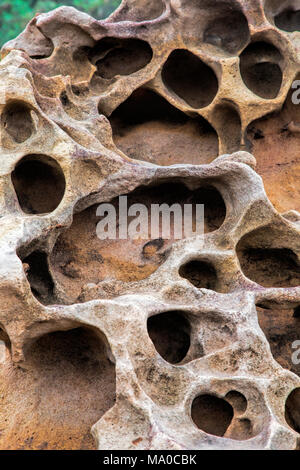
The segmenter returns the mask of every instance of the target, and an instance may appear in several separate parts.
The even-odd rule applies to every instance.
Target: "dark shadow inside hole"
[[[54,211],[60,203],[63,197],[65,190],[65,178],[62,170],[59,164],[53,158],[43,155],[28,155],[21,160],[17,165],[12,175],[12,180],[21,208],[25,213],[32,214],[37,214],[48,213]]]
[[[275,249],[267,248],[255,248],[243,246],[243,238],[237,246],[237,254],[240,262],[241,268],[246,277],[259,284],[265,287],[296,287],[300,285],[300,265],[297,260],[295,253],[291,250],[286,248]]]
[[[129,157],[160,165],[169,165],[180,163],[202,164],[211,162],[218,154],[218,136],[212,126],[203,117],[192,118],[174,107],[163,98],[151,90],[138,89],[123,103],[115,110],[109,118],[112,126],[114,143]]]
[[[58,450],[95,449],[95,444],[90,432],[91,426],[99,420],[115,403],[115,367],[109,359],[107,351],[109,347],[105,337],[100,332],[85,328],[78,328],[67,331],[59,331],[47,334],[34,341],[25,351],[26,368],[22,370],[16,367],[8,376],[3,378],[6,391],[0,413],[0,420],[2,432],[0,436],[0,448],[5,449],[41,449]]]
[[[225,203],[219,191],[215,187],[207,185],[195,191],[195,198],[198,204],[203,204],[204,208],[204,229],[205,233],[212,232],[220,228],[224,221],[226,216],[226,208]]]
[[[153,54],[152,50],[149,44],[145,41],[137,39],[124,39],[108,37],[101,40],[93,48],[89,50],[88,55],[90,62],[94,64],[97,68],[96,74],[105,79],[111,79],[118,75],[130,75],[145,67],[151,61]]]
[[[201,395],[194,399],[192,404],[191,415],[194,422],[199,429],[209,434],[221,437],[225,434],[232,420],[234,414],[232,406],[225,400],[212,395],[204,394],[206,395]]]
[[[8,104],[5,108],[1,117],[2,125],[6,131],[12,138],[16,143],[21,143],[27,140],[32,134],[34,130],[34,124],[32,119],[31,112],[30,108],[26,105],[22,103],[18,102],[14,102]]]
[[[300,388],[296,388],[291,392],[286,401],[285,408],[285,418],[289,426],[297,432],[300,433]]]
[[[266,307],[257,305],[257,312],[259,324],[265,335],[269,343],[273,357],[284,368],[300,376],[300,364],[293,363],[293,354],[298,351],[292,347],[294,342],[300,340],[300,316],[295,315],[295,311],[297,314],[297,309],[284,309],[279,306],[273,306]]]
[[[216,17],[208,24],[204,32],[203,39],[204,42],[211,44],[232,54],[237,52],[247,43],[249,36],[248,22],[244,15],[238,11],[232,11],[228,12],[224,12],[223,16]]]
[[[245,412],[247,408],[248,402],[247,404],[247,400],[243,394],[235,390],[231,390],[233,391],[228,392],[225,397],[227,401],[231,404],[234,409],[234,411],[240,414]]]
[[[172,312],[167,312],[152,316],[153,317],[148,318],[147,325],[148,333],[158,353],[168,362],[172,364],[176,364],[182,361],[185,357],[190,347],[190,342],[191,326],[185,314],[181,312],[174,311]]]
[[[288,32],[299,31],[300,31],[300,11],[299,7],[298,10],[291,8],[289,8],[282,11],[282,12],[275,16],[274,21],[275,21],[275,25],[280,29]]]
[[[207,262],[197,260],[193,260],[180,267],[179,273],[181,277],[186,279],[193,284],[196,288],[203,288],[217,291],[218,281],[217,274],[215,269],[213,265]]]
[[[214,115],[214,125],[218,133],[220,139],[223,145],[222,152],[227,153],[232,153],[241,149],[241,137],[242,133],[241,128],[241,120],[239,115],[237,111],[232,107],[225,105],[219,105],[215,108]]]
[[[51,276],[49,271],[47,255],[45,252],[35,251],[28,256],[22,260],[24,269],[33,294],[41,303],[46,304],[50,304],[54,303],[54,284]]]
[[[63,91],[60,96],[60,100],[63,106],[68,106],[70,103],[69,99],[67,95],[66,91]]]
[[[296,307],[294,310],[293,317],[296,318],[300,318],[300,306]]]
[[[164,66],[162,72],[162,77],[164,84],[192,107],[195,108],[201,108],[207,106],[212,102],[218,91],[218,80],[213,70],[196,56],[187,50],[183,49],[178,49],[171,53]]]
[[[0,342],[2,341],[5,345],[5,347],[9,350],[11,350],[11,344],[10,339],[8,335],[4,329],[4,328],[0,326]]]
[[[272,99],[276,97],[280,90],[282,82],[282,71],[280,65],[282,58],[281,54],[275,46],[265,42],[256,42],[249,45],[242,53],[240,57],[240,69],[242,78],[245,84],[252,92],[265,99]]]

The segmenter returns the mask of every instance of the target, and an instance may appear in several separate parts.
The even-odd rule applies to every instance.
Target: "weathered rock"
[[[0,66],[1,159],[0,170],[0,385],[0,449],[63,449],[94,448],[90,427],[98,449],[296,449],[299,445],[300,421],[300,366],[292,362],[293,343],[300,338],[300,219],[299,106],[292,103],[293,83],[299,76],[299,18],[296,2],[264,1],[123,0],[119,9],[108,19],[100,22],[67,6],[35,17],[20,36],[4,46]],[[196,202],[205,204],[205,234],[179,240],[98,240],[96,209],[99,202],[117,202],[118,195],[128,195],[129,202],[146,204]]]

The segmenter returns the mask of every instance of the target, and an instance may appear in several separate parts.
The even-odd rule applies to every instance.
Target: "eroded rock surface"
[[[99,21],[66,6],[35,17],[19,37],[3,46],[0,77],[0,449],[299,449],[300,417],[300,368],[292,359],[294,341],[300,340],[300,180],[299,151],[300,107],[293,101],[295,80],[299,79],[300,2],[272,0],[198,0],[125,0],[107,20]],[[204,203],[204,234],[184,238],[102,241],[96,235],[98,203],[117,202],[120,195],[127,195],[129,203],[166,204]]]

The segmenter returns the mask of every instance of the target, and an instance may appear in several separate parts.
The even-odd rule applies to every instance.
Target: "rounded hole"
[[[215,97],[218,91],[218,80],[213,70],[196,56],[187,50],[181,49],[177,49],[170,54],[162,70],[162,77],[164,84],[193,108],[201,108],[209,105]]]
[[[274,19],[275,25],[280,29],[288,32],[299,31],[300,31],[300,9],[298,4],[298,7],[294,6],[293,8],[293,6],[286,8],[275,16]]]
[[[1,423],[6,423],[1,427],[0,444],[1,449],[62,450],[95,449],[95,444],[89,429],[114,405],[116,390],[115,365],[110,361],[111,353],[106,339],[100,331],[87,328],[76,328],[68,331],[57,331],[43,335],[25,348],[25,362],[24,369],[11,367],[8,374],[2,374],[1,381],[4,386],[1,392],[2,405],[0,412]]]
[[[185,313],[175,311],[171,312],[167,312],[152,316],[147,321],[147,325],[148,333],[157,351],[163,359],[172,364],[176,364],[180,362],[185,358],[190,347],[190,341],[191,327]]]
[[[247,407],[247,401],[244,395],[237,391],[233,390],[229,392],[228,392],[225,397],[227,401],[231,404],[234,409],[234,411],[240,414],[244,413],[246,411]]]
[[[109,118],[112,126],[114,142],[119,149],[131,158],[150,162],[159,165],[171,165],[179,163],[201,164],[210,163],[218,154],[218,137],[216,132],[210,124],[202,117],[192,118],[174,107],[155,92],[144,89],[138,89],[123,103],[113,112]]]
[[[208,185],[201,187],[195,191],[195,196],[197,199],[198,204],[203,204],[204,208],[204,232],[209,233],[219,229],[222,225],[225,220],[226,216],[226,208],[225,203],[221,194],[215,187]]]
[[[48,258],[46,253],[40,251],[36,251],[25,257],[22,261],[24,270],[29,283],[33,294],[41,303],[46,305],[55,303],[54,294],[54,284],[51,276],[49,271],[48,262]]]
[[[297,307],[296,310],[283,308],[276,304],[267,306],[260,304],[256,306],[259,324],[265,335],[269,343],[273,357],[284,368],[300,376],[300,366],[298,362],[298,348],[294,346],[297,345],[300,337],[300,315],[297,317]],[[296,360],[294,360],[294,353],[296,356]]]
[[[216,12],[215,16],[208,24],[203,35],[203,41],[226,51],[231,54],[237,53],[247,42],[249,37],[249,31],[247,19],[245,17],[240,11],[233,11],[232,8],[229,12],[225,10],[221,16]]]
[[[296,307],[294,310],[293,317],[296,318],[300,318],[300,306]]]
[[[222,144],[222,153],[232,153],[239,150],[241,147],[241,137],[242,133],[241,126],[241,121],[240,117],[238,113],[233,107],[225,105],[218,105],[215,109],[213,117],[213,123],[220,139]]]
[[[88,58],[97,68],[97,75],[105,79],[111,79],[118,75],[130,75],[145,67],[152,60],[153,52],[149,44],[143,40],[135,39],[124,39],[107,37],[99,41],[88,53]]]
[[[285,408],[285,418],[289,426],[297,432],[300,433],[300,387],[293,390],[288,397],[286,401]]]
[[[242,78],[246,86],[255,94],[265,99],[272,99],[276,97],[280,90],[282,82],[282,71],[280,65],[282,58],[281,54],[275,46],[265,42],[256,42],[249,45],[242,53],[240,57],[240,69]]]
[[[213,395],[205,394],[195,398],[192,404],[191,415],[194,422],[199,429],[209,434],[221,437],[223,437],[232,421],[234,413],[231,405],[226,401]]]
[[[290,248],[278,247],[275,245],[281,240],[286,240],[286,244],[293,243],[281,229],[271,224],[252,231],[241,238],[236,247],[236,251],[240,264],[242,270],[246,277],[259,284],[265,287],[296,287],[300,285],[300,264],[295,253]]]
[[[284,248],[279,249],[250,247],[246,245],[246,240],[241,239],[237,247],[237,253],[242,271],[249,279],[265,287],[296,287],[300,285],[300,267],[295,254],[292,250]]]
[[[204,219],[204,232],[211,232],[221,225],[225,216],[225,206],[222,198],[217,190],[207,187],[194,190],[189,189],[180,181],[171,179],[149,186],[141,186],[130,193],[121,196],[127,196],[127,205],[128,211],[135,204],[142,205],[142,219],[133,215],[127,218],[128,225],[124,227],[124,218],[120,218],[120,198],[116,197],[110,201],[109,211],[111,216],[109,226],[111,230],[106,239],[100,239],[98,229],[102,227],[105,233],[108,229],[108,214],[97,215],[98,205],[93,205],[82,211],[75,213],[71,226],[58,237],[49,259],[50,271],[57,286],[57,290],[61,295],[60,302],[74,303],[91,300],[91,296],[97,296],[97,285],[103,281],[114,279],[123,282],[136,282],[149,277],[168,258],[170,251],[170,246],[179,239],[203,233],[203,225],[197,221],[197,204],[205,204]],[[191,219],[184,217],[187,207],[192,207]],[[138,236],[136,240],[127,230],[131,230],[133,224]],[[125,231],[125,239],[120,231],[120,223]],[[90,284],[94,284],[95,289],[90,289]],[[159,215],[156,209],[159,208]],[[138,219],[141,223],[137,224]]]
[[[22,103],[18,102],[14,102],[6,105],[1,118],[2,124],[5,130],[11,137],[16,143],[21,143],[29,139],[34,131],[34,125],[33,120],[31,114],[31,109],[26,105]]]
[[[179,273],[181,277],[186,279],[193,284],[196,288],[203,288],[212,290],[217,291],[218,280],[216,271],[213,265],[207,262],[197,260],[193,260],[180,267]]]
[[[16,166],[12,174],[12,180],[18,199],[21,209],[28,214],[40,214],[52,212],[58,207],[63,197],[65,190],[65,178],[62,170],[57,161],[50,157],[43,155],[28,155],[21,160]]]

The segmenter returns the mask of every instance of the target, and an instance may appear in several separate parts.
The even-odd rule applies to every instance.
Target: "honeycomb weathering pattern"
[[[68,6],[35,17],[20,36],[3,47],[0,68],[1,143],[0,310],[0,448],[5,449],[207,449],[295,449],[299,447],[300,418],[300,368],[291,361],[293,341],[300,339],[300,215],[299,108],[291,102],[291,86],[299,74],[299,1],[125,0],[107,20],[99,21]],[[146,243],[99,241],[96,236],[96,203],[110,201],[123,194],[143,203],[201,201],[206,205],[205,235],[176,241],[150,240]]]

